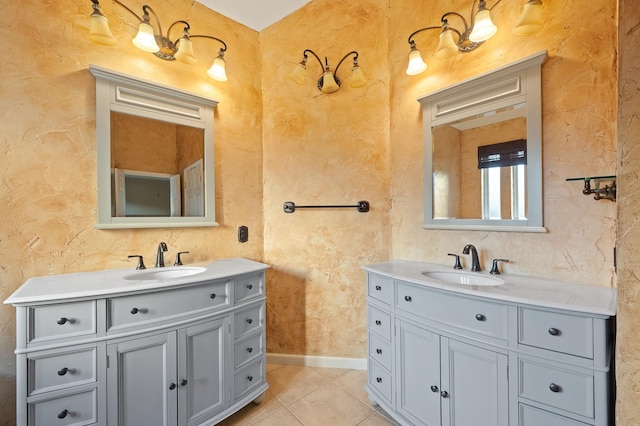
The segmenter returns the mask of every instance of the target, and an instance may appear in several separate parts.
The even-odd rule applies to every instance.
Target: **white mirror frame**
[[[542,135],[541,66],[547,58],[547,51],[542,51],[518,61],[442,89],[419,98],[423,110],[424,176],[424,223],[422,227],[426,229],[474,230],[527,232],[547,232],[543,225],[542,170]],[[441,219],[434,219],[433,214],[433,174],[432,163],[433,143],[432,128],[438,126],[481,114],[525,103],[527,127],[527,220]]]
[[[97,221],[95,229],[193,227],[218,226],[215,217],[215,188],[213,132],[214,108],[218,102],[204,97],[105,69],[91,64],[88,68],[96,79],[96,130],[97,152]],[[111,128],[110,122],[112,111],[203,129],[204,133],[204,203],[205,215],[200,217],[111,217],[111,171],[110,162]]]

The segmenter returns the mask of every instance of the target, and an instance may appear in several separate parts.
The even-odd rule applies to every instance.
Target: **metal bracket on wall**
[[[368,201],[359,201],[357,205],[330,205],[308,206],[296,206],[294,202],[288,201],[284,203],[284,213],[294,213],[296,209],[302,209],[309,208],[307,209],[316,208],[357,208],[358,212],[364,213],[369,212],[370,206]]]

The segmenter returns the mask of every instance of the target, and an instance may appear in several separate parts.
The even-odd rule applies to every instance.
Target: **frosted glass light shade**
[[[91,23],[89,35],[89,39],[95,43],[110,46],[116,45],[117,41],[112,34],[109,27],[107,18],[103,15],[99,13],[95,12],[91,16]]]
[[[339,87],[332,72],[330,71],[325,71],[322,78],[323,82],[321,90],[324,93],[333,93],[337,91]]]
[[[208,75],[215,80],[222,82],[227,81],[226,69],[225,61],[223,57],[219,55],[214,60],[212,65],[207,72]]]
[[[306,70],[306,66],[302,63],[298,63],[289,75],[289,78],[294,82],[299,85],[303,85],[305,81]]]
[[[133,40],[133,44],[140,49],[146,52],[155,53],[159,51],[160,49],[156,42],[154,33],[153,29],[150,24],[144,21],[140,23],[138,32],[136,36]]]
[[[366,84],[366,80],[363,73],[361,69],[358,65],[354,65],[352,69],[352,77],[350,85],[353,88],[357,88],[364,87]]]
[[[469,40],[476,43],[485,41],[492,37],[497,31],[497,27],[493,23],[491,19],[490,12],[488,9],[484,8],[479,10],[475,17],[475,21],[473,29],[469,36]]]
[[[519,20],[512,30],[513,34],[517,36],[528,36],[540,32],[543,26],[542,7],[541,1],[537,0],[530,0],[525,4],[523,12]]]
[[[409,55],[409,61],[408,66],[406,70],[406,75],[416,75],[421,73],[427,68],[427,64],[423,60],[419,51],[413,46]]]
[[[457,45],[454,40],[453,35],[453,31],[446,29],[441,32],[439,36],[439,42],[436,50],[434,56],[439,59],[445,59],[450,57],[456,54],[459,50]]]
[[[193,64],[197,63],[197,59],[194,54],[192,42],[188,36],[183,36],[178,43],[178,49],[174,56],[176,60],[188,64]]]

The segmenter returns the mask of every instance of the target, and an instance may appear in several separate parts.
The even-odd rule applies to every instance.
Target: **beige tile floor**
[[[223,426],[247,426],[251,425],[260,426],[386,426],[397,425],[384,412],[370,403],[364,388],[367,376],[366,371],[358,370],[340,369],[267,364],[267,380],[269,386],[263,402],[258,405],[252,403],[219,424]]]

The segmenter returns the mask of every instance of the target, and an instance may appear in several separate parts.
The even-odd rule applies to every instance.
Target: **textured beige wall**
[[[263,64],[265,261],[274,267],[268,272],[267,347],[268,352],[364,358],[366,354],[366,318],[363,264],[387,260],[390,254],[389,86],[389,66],[387,62],[388,24],[388,0],[341,1],[315,0],[259,34]],[[355,89],[349,86],[352,59],[347,59],[338,70],[338,77],[345,82],[337,93],[323,95],[314,84],[323,71],[316,59],[309,54],[306,82],[302,87],[289,80],[288,75],[301,59],[305,48],[313,50],[334,68],[343,55],[352,50],[360,52],[359,63],[368,81],[366,87]],[[360,199],[371,202],[371,212],[361,214],[355,209],[320,209],[298,210],[292,214],[283,213],[283,202],[292,201],[299,205],[355,205]]]
[[[619,25],[618,130],[618,230],[618,320],[617,349],[616,353],[618,398],[616,410],[617,426],[628,426],[637,425],[640,418],[640,340],[637,335],[640,324],[640,226],[637,221],[640,214],[640,152],[638,148],[640,140],[640,9],[636,0],[621,0],[619,4]]]
[[[4,43],[4,59],[0,71],[0,215],[0,301],[4,299],[29,277],[70,272],[135,266],[126,256],[137,252],[152,260],[159,242],[166,241],[170,257],[179,250],[191,251],[182,258],[187,262],[214,258],[238,256],[261,260],[263,244],[260,64],[258,34],[191,1],[153,2],[165,28],[173,19],[188,19],[194,32],[216,35],[227,41],[229,47],[226,57],[229,82],[219,84],[205,74],[220,45],[208,40],[194,40],[194,49],[201,62],[192,66],[176,62],[169,63],[138,50],[130,43],[136,31],[136,23],[126,11],[109,0],[101,3],[118,43],[117,48],[92,44],[87,38],[92,4],[86,0],[59,0],[45,4],[34,2],[19,3],[3,2],[0,6],[0,36]],[[215,111],[216,211],[220,226],[216,228],[136,230],[95,230],[96,196],[95,80],[88,70],[89,63],[203,95],[220,101]],[[0,304],[0,424],[13,424],[15,411],[14,308]],[[246,224],[250,231],[249,243],[237,243],[237,228]],[[126,0],[135,12],[141,12],[142,1]]]

